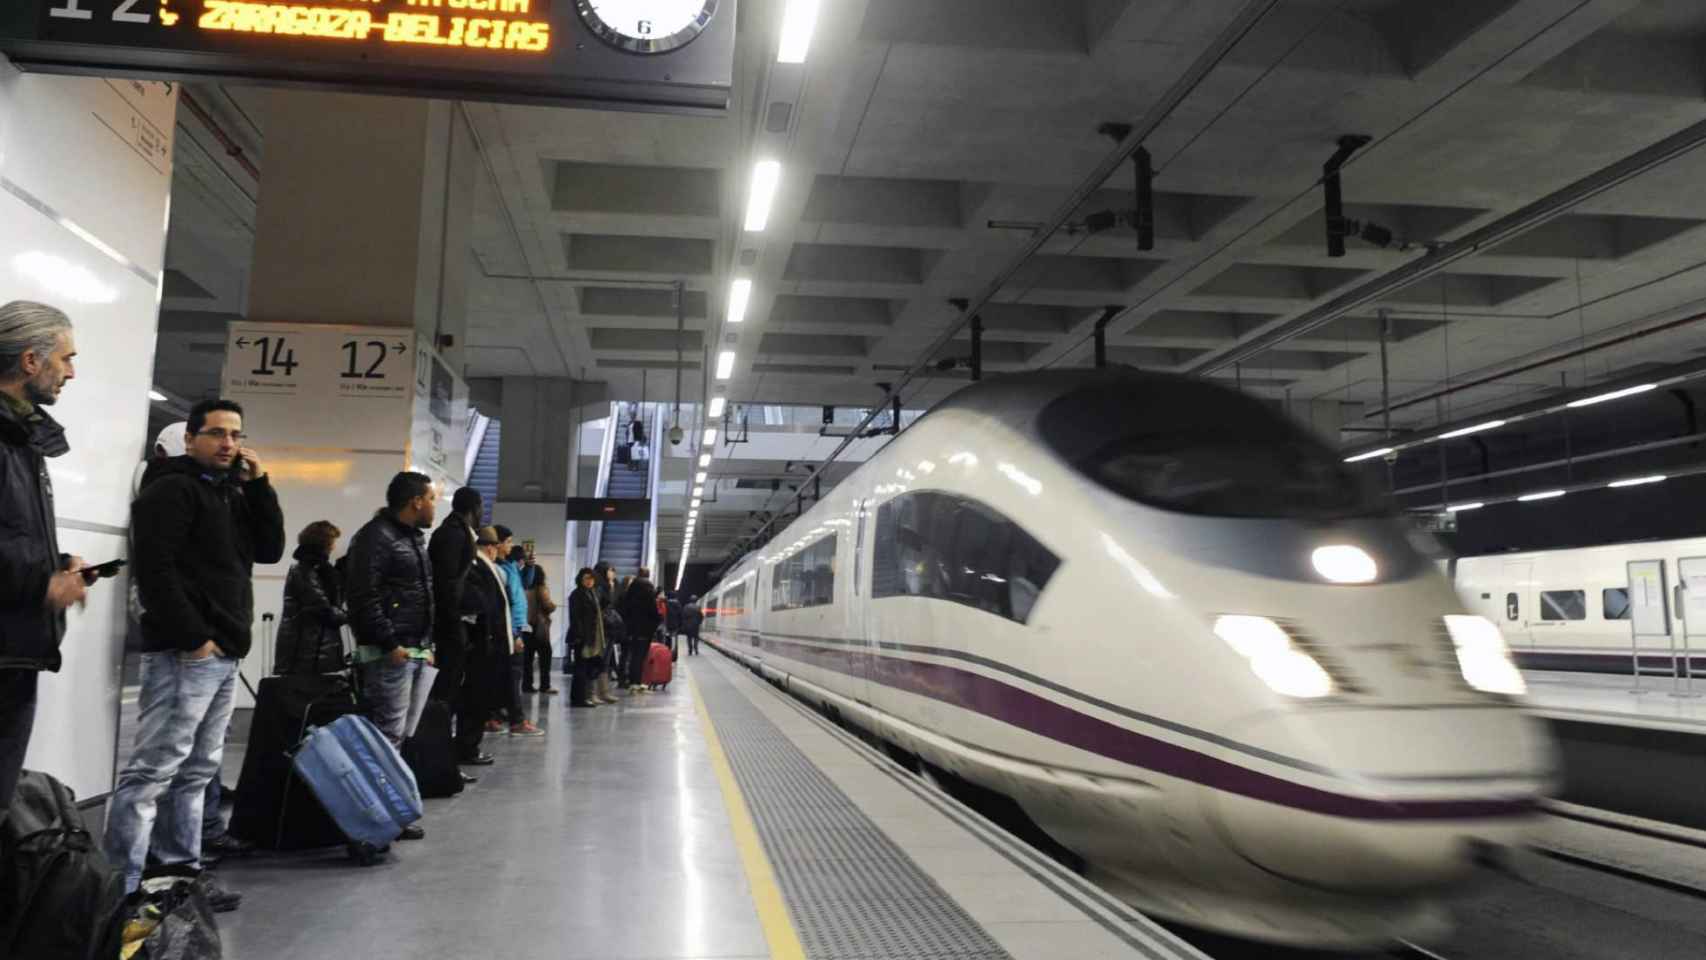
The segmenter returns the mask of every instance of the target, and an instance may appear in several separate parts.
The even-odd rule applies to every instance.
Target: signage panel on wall
[[[732,81],[736,0],[670,0],[666,2],[615,2],[611,0],[8,0],[0,14],[0,50],[24,68],[152,77],[234,79],[301,84],[395,95],[592,105],[689,112],[725,110]]]
[[[274,437],[289,435],[291,446],[316,446],[363,450],[400,450],[410,418],[413,330],[309,325],[235,323],[229,329],[221,393],[246,405],[246,427],[262,446],[278,442]]]

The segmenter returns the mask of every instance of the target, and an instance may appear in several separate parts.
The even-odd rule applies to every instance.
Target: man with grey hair
[[[70,319],[61,311],[39,303],[16,301],[0,305],[0,813],[11,804],[34,723],[38,671],[59,671],[66,609],[83,600],[87,590],[82,559],[59,553],[51,483],[45,460],[68,453],[64,430],[43,409],[55,403],[65,383],[74,377],[75,343]]]

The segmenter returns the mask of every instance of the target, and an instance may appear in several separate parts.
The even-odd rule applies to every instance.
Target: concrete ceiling
[[[1243,0],[827,0],[805,68],[773,63],[779,0],[742,2],[734,107],[725,118],[698,118],[478,104],[466,108],[486,152],[477,197],[466,375],[472,378],[541,375],[609,381],[619,397],[667,397],[675,376],[674,308],[664,283],[680,280],[687,290],[685,392],[706,397],[702,374],[717,349],[737,350],[735,375],[718,389],[732,402],[869,405],[958,315],[948,300],[976,293],[1113,147],[1097,125],[1139,119],[1244,6]],[[1111,361],[1192,373],[1279,324],[1706,119],[1706,7],[1693,0],[1283,0],[1146,140],[1156,171],[1156,247],[1140,252],[1129,227],[1054,235],[984,310],[986,368],[995,371],[1089,364],[1089,332],[1104,305],[1124,308],[1108,330]],[[1391,317],[1390,390],[1394,400],[1445,394],[1394,409],[1394,427],[1414,431],[1706,351],[1706,325],[1685,322],[1644,337],[1622,336],[1701,311],[1706,282],[1706,153],[1696,150],[1581,203],[1549,223],[1215,375],[1280,402],[1349,444],[1378,424],[1380,311]],[[191,394],[214,320],[242,314],[255,187],[202,129],[183,124],[169,259],[184,285],[168,289],[164,345],[183,347],[181,365],[162,349],[162,385]],[[1345,133],[1374,138],[1343,169],[1347,216],[1387,226],[1400,242],[1385,250],[1352,238],[1345,258],[1326,256],[1320,168]],[[762,235],[740,230],[751,167],[760,154],[784,163],[775,212]],[[192,90],[252,157],[265,150],[238,88]],[[1080,213],[1134,206],[1129,166],[1105,183]],[[964,382],[960,371],[921,376],[904,402],[924,408]],[[728,283],[737,274],[756,283],[744,324],[726,325]],[[1548,364],[1549,351],[1607,338],[1619,344]],[[714,555],[733,533],[700,541]]]

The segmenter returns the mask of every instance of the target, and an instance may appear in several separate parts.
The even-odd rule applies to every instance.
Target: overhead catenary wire
[[[872,408],[849,436],[805,479],[807,483],[820,477],[858,435],[864,432],[948,343],[983,309],[1077,211],[1121,167],[1144,142],[1263,19],[1279,5],[1279,0],[1250,0],[1211,43],[1169,87],[1120,142],[1070,193],[1038,230],[968,303],[958,316],[889,387],[879,405]],[[752,536],[755,541],[776,522],[775,516]]]

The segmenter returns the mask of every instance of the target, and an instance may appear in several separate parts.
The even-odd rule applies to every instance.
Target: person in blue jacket
[[[508,730],[511,736],[533,737],[544,736],[544,731],[528,719],[521,691],[526,643],[524,636],[529,629],[526,594],[522,569],[525,562],[525,549],[513,543],[513,531],[506,526],[496,525],[495,530],[501,543],[497,568],[503,576],[514,641],[508,657],[495,658],[500,694],[494,701],[508,713]]]

